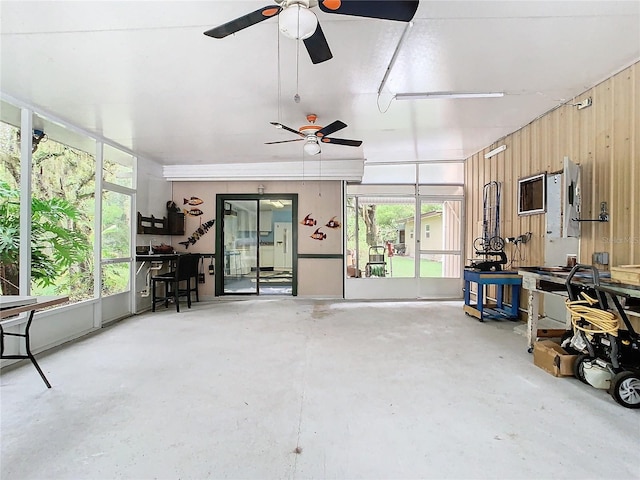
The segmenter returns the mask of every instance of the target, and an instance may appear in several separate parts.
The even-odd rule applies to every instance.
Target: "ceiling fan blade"
[[[348,146],[358,147],[363,143],[362,141],[345,139],[335,138],[329,138],[325,137],[321,139],[322,142]]]
[[[317,64],[333,58],[333,56],[331,52],[325,36],[319,23],[318,22],[315,32],[309,37],[303,40],[303,41],[311,59],[313,64]]]
[[[332,123],[324,127],[317,132],[316,131],[316,136],[319,138],[328,136],[335,132],[347,127],[345,123],[339,120],[337,120]]]
[[[414,16],[419,4],[419,0],[319,0],[319,8],[326,13],[333,13],[356,16],[409,22]]]
[[[302,141],[305,139],[301,138],[299,139],[287,140],[281,141],[265,142],[265,144],[277,144],[282,143],[295,142]]]
[[[270,5],[250,13],[204,32],[205,35],[215,38],[222,38],[277,15],[281,12],[282,8],[277,5]]]
[[[277,128],[286,130],[296,134],[306,139],[306,135],[297,130],[294,129],[286,126],[278,122],[270,122],[271,124]]]

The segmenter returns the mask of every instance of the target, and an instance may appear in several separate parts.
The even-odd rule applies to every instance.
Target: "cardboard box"
[[[359,269],[357,269],[353,266],[347,266],[347,276],[350,277],[361,277],[361,273]]]
[[[556,377],[561,376],[573,376],[573,368],[577,355],[568,354],[558,343],[550,340],[543,340],[534,343],[534,348],[533,352],[534,364]]]

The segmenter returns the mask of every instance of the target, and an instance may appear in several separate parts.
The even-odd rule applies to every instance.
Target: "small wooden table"
[[[30,359],[48,388],[51,388],[51,385],[42,371],[31,351],[30,342],[30,329],[35,312],[44,308],[64,303],[68,301],[70,297],[64,296],[50,296],[36,297],[34,302],[19,306],[11,306],[3,309],[3,306],[14,302],[21,299],[32,299],[35,297],[6,296],[0,297],[0,359]],[[25,339],[25,348],[26,354],[18,354],[4,355],[4,340],[5,336],[10,336],[21,337]],[[25,327],[24,333],[13,333],[5,332],[3,327],[8,323],[7,319],[18,315],[28,311],[28,320]]]

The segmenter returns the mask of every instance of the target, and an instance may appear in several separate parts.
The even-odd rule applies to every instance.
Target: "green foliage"
[[[67,201],[61,198],[45,199],[32,198],[32,221],[31,242],[32,278],[38,285],[45,286],[54,285],[61,274],[72,266],[85,260],[91,250],[89,241],[85,235],[66,226],[78,218],[78,210]],[[19,191],[11,188],[7,182],[0,181],[0,259],[3,271],[18,272],[20,242],[19,237]],[[17,283],[17,279],[13,278],[12,283]]]
[[[378,205],[376,212],[376,221],[378,225],[378,241],[377,245],[384,245],[387,240],[393,243],[397,243],[398,233],[398,228],[402,225],[409,219],[413,219],[415,212],[415,207],[411,204],[390,204],[388,205]]]
[[[97,172],[90,139],[68,135],[64,144],[50,137],[40,142],[32,157],[31,185],[33,210],[32,239],[32,295],[67,294],[74,301],[93,297],[94,264],[91,247],[94,243],[96,233],[94,225],[96,174],[104,173],[106,179],[119,183],[117,175],[122,166],[108,158],[122,153],[105,147],[104,172]],[[1,287],[16,294],[19,274],[19,209],[17,191],[20,181],[20,129],[0,121],[0,180],[4,182],[0,188],[0,278],[10,280]],[[103,259],[130,256],[130,208],[131,197],[111,192],[103,195],[102,232]],[[102,273],[103,293],[124,291],[129,281],[129,276],[114,268],[105,268]],[[133,172],[133,166],[124,169]]]

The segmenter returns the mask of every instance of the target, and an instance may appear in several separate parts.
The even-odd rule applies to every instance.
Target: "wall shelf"
[[[185,217],[184,213],[173,212],[169,212],[168,217],[157,218],[152,215],[150,216],[143,216],[139,211],[137,214],[137,234],[144,234],[167,235],[184,235],[185,229]]]

